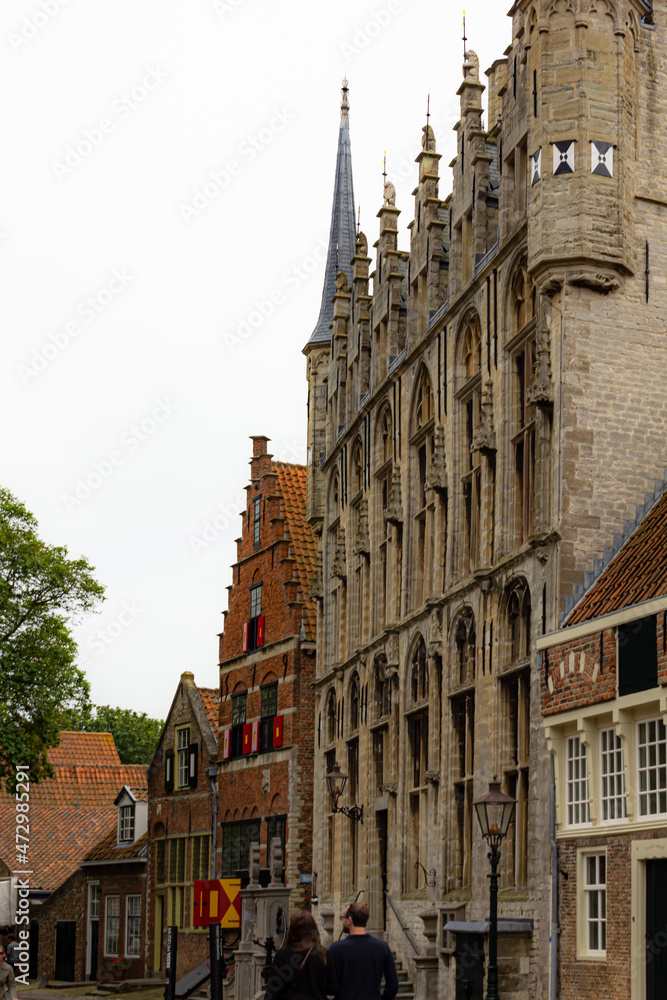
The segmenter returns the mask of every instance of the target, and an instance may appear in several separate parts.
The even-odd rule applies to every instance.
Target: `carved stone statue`
[[[368,256],[368,242],[365,234],[360,230],[356,238],[356,252],[358,256]]]
[[[422,130],[423,134],[422,139],[422,149],[428,151],[436,151],[436,144],[434,132],[430,125],[425,125]]]
[[[336,278],[336,289],[338,293],[348,293],[348,284],[347,277],[344,271],[338,270]]]
[[[464,55],[463,74],[465,79],[475,82],[479,82],[479,59],[476,53],[472,50],[467,50]]]
[[[395,187],[391,181],[385,181],[384,188],[384,206],[395,206],[396,202],[396,192]]]

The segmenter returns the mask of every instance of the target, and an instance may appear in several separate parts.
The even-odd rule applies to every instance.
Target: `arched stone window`
[[[351,732],[357,731],[359,727],[360,711],[360,682],[358,673],[355,672],[350,683],[349,694],[349,703],[350,707],[349,722],[349,728]]]
[[[430,593],[430,561],[427,557],[427,485],[432,468],[434,455],[434,430],[435,426],[432,385],[430,376],[426,365],[422,365],[417,376],[413,400],[410,435],[412,470],[411,476],[414,487],[412,510],[413,554],[411,597],[412,607],[418,607]]]
[[[406,781],[408,792],[408,838],[407,865],[405,883],[407,888],[413,891],[421,887],[417,861],[426,866],[428,846],[428,791],[426,774],[429,767],[429,733],[428,674],[426,650],[423,638],[419,637],[413,648],[409,663],[407,700],[408,704],[407,721],[407,770]]]
[[[458,418],[461,464],[461,481],[464,505],[465,549],[463,564],[460,568],[464,574],[478,568],[480,559],[481,529],[481,453],[478,445],[481,416],[481,326],[478,314],[472,311],[466,318],[459,334],[457,363],[457,396],[459,408]]]
[[[376,424],[374,453],[375,475],[375,496],[374,501],[375,525],[374,536],[375,554],[373,560],[375,567],[375,583],[376,589],[373,602],[373,614],[374,632],[378,632],[385,624],[388,618],[389,606],[390,581],[388,575],[390,571],[390,548],[388,538],[387,515],[389,511],[392,498],[393,472],[393,424],[391,408],[386,403],[380,410]]]
[[[457,655],[458,675],[458,683],[464,684],[473,682],[475,677],[476,659],[476,638],[474,617],[471,610],[467,609],[460,617],[455,632],[455,643]]]
[[[354,443],[351,452],[350,475],[350,494],[353,499],[363,488],[363,449],[361,439],[357,438]]]
[[[513,489],[514,526],[515,538],[519,545],[534,531],[535,488],[535,407],[530,398],[530,386],[533,381],[536,363],[536,288],[527,271],[527,259],[523,258],[518,265],[510,285],[510,298],[508,303],[509,327],[513,346],[510,360],[511,382],[510,401],[511,405],[510,429],[515,471]]]
[[[520,579],[511,583],[505,594],[504,605],[503,664],[500,677],[501,733],[501,753],[504,789],[517,800],[514,819],[509,829],[505,851],[508,860],[502,883],[509,886],[523,886],[527,884],[528,870],[528,842],[530,767],[530,716],[531,682],[530,660],[531,644],[531,604],[530,593],[526,580]]]
[[[336,739],[336,713],[337,705],[335,692],[333,688],[328,693],[326,705],[326,739],[328,744],[334,743]]]

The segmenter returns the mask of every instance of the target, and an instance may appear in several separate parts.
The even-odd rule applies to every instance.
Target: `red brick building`
[[[214,843],[217,833],[215,826],[215,783],[208,772],[214,775],[216,769],[219,696],[217,689],[197,687],[192,672],[183,672],[148,772],[150,889],[148,903],[148,924],[146,966],[147,975],[165,970],[166,929],[170,924],[179,928],[177,970],[179,977],[195,967],[208,957],[207,930],[193,927],[193,884],[195,880],[213,878]]]
[[[239,540],[223,633],[220,637],[221,693],[219,747],[219,818],[221,825],[220,875],[231,878],[247,870],[250,842],[261,842],[260,865],[268,866],[267,848],[272,838],[280,837],[285,847],[285,882],[294,887],[292,899],[296,906],[310,897],[299,877],[312,872],[312,793],[314,738],[314,697],[312,687],[315,660],[316,610],[309,592],[316,569],[316,542],[312,529],[306,523],[306,467],[274,461],[267,449],[268,437],[253,437],[250,484],[246,487],[248,499]]]
[[[558,902],[558,979],[560,1000],[602,996],[607,1000],[663,1000],[667,978],[667,625],[667,495],[665,491],[649,508],[568,615],[559,631],[540,638],[543,714],[548,744],[552,752],[555,782],[555,828],[560,874],[554,873],[554,889]]]
[[[108,832],[84,857],[78,869],[55,890],[37,911],[40,943],[39,972],[46,972],[50,979],[72,982],[94,981],[111,976],[113,963],[121,963],[123,978],[144,977],[147,831],[147,788],[123,786],[115,800],[117,816]]]
[[[76,954],[75,976],[82,979],[91,972],[83,957],[86,946],[84,911],[72,909],[67,900],[61,905],[58,898],[50,902],[52,895],[74,875],[79,876],[79,866],[86,854],[117,824],[118,808],[113,802],[123,785],[138,788],[146,785],[146,767],[122,764],[110,733],[61,732],[59,745],[48,752],[55,776],[30,787],[30,838],[28,859],[30,863],[30,976],[46,971],[52,978],[56,973],[58,934],[69,943],[60,950]],[[16,869],[15,816],[16,800],[0,787],[0,860],[9,871]],[[69,967],[58,972],[71,971]]]

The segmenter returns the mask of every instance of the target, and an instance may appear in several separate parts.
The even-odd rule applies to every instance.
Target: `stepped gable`
[[[282,499],[282,508],[286,522],[286,533],[289,539],[293,556],[296,560],[295,572],[299,585],[299,598],[303,603],[303,623],[307,640],[315,641],[316,634],[316,608],[314,599],[307,597],[315,571],[317,558],[317,542],[314,532],[306,520],[306,487],[307,471],[305,466],[274,461],[273,464],[278,475],[278,484]]]
[[[30,838],[28,859],[31,865],[31,889],[55,890],[75,871],[86,853],[106,835],[112,825],[116,830],[117,812],[114,800],[123,784],[129,786],[135,795],[139,796],[147,781],[147,768],[142,765],[122,765],[111,734],[62,732],[59,746],[50,751],[49,758],[55,769],[54,777],[30,786]],[[11,871],[15,868],[15,800],[3,787],[0,791],[0,857]]]
[[[663,492],[659,500],[653,505],[586,593],[563,622],[564,626],[575,625],[630,606],[636,605],[663,595],[667,593],[667,492]]]

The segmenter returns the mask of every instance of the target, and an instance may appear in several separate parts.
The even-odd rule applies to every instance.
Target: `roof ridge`
[[[613,534],[612,546],[605,546],[603,550],[603,557],[595,560],[593,566],[593,570],[585,572],[584,584],[576,584],[574,588],[574,594],[566,597],[564,609],[559,616],[559,626],[564,625],[569,617],[573,614],[620,552],[625,544],[641,527],[645,520],[667,491],[667,468],[665,468],[663,481],[655,480],[654,494],[645,493],[644,503],[636,505],[636,518],[624,521],[624,532]]]

